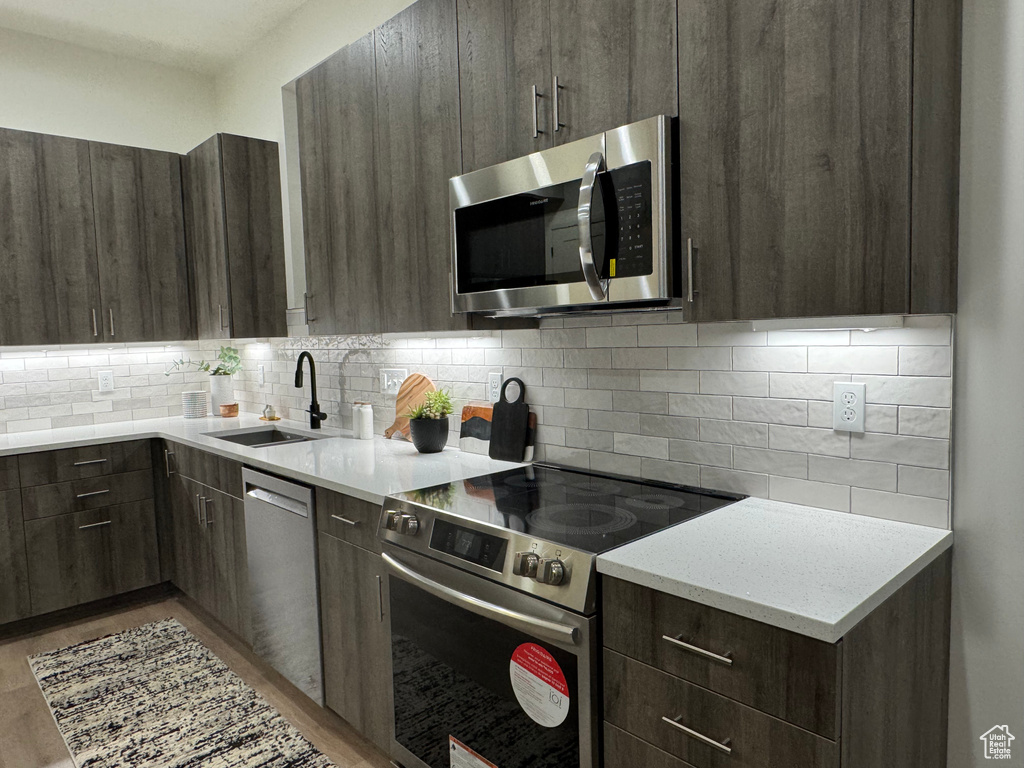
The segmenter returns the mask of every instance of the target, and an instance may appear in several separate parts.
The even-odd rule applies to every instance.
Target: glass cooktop
[[[452,514],[594,554],[598,554],[739,500],[742,496],[728,493],[606,475],[597,475],[561,467],[535,464],[521,468],[400,494],[395,497]]]

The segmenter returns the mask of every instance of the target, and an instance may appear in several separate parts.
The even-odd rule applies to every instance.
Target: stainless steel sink
[[[321,439],[323,436],[304,433],[296,430],[284,430],[273,427],[266,427],[224,432],[218,432],[206,433],[206,436],[249,447],[258,448],[299,443]]]

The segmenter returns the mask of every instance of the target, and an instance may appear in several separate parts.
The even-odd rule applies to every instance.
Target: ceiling
[[[42,36],[93,49],[214,75],[303,4],[307,0],[0,0],[0,27]]]

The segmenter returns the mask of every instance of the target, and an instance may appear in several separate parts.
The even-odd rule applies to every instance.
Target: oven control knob
[[[567,581],[568,576],[567,571],[562,561],[555,559],[542,558],[538,563],[536,580],[543,584],[555,586],[562,584]]]
[[[516,553],[513,565],[513,574],[532,578],[536,577],[540,560],[539,556],[532,552],[521,552]]]
[[[397,523],[397,532],[406,535],[415,535],[419,529],[419,520],[414,514],[400,514]]]
[[[399,526],[400,513],[393,511],[389,511],[385,520],[385,529],[392,531],[397,531]]]

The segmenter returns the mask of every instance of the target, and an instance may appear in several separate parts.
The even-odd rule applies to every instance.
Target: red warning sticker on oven
[[[566,678],[554,657],[541,646],[531,643],[526,643],[519,646],[513,654],[510,663],[510,677],[513,690],[521,707],[535,722],[546,727],[555,727],[564,722],[568,714],[570,699]]]
[[[450,734],[449,738],[450,748],[450,768],[497,768],[497,766],[484,758]]]

